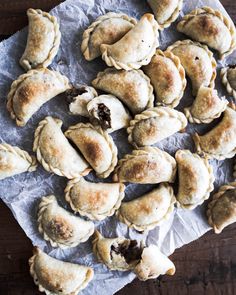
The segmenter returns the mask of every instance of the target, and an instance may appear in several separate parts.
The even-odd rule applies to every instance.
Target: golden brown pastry
[[[222,82],[226,88],[227,92],[231,95],[236,99],[236,66],[234,65],[230,65],[230,66],[222,68],[221,72]]]

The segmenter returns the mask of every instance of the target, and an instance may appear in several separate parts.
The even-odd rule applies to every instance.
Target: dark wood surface
[[[145,282],[140,282],[136,280],[117,293],[119,295],[129,295],[133,294],[142,295],[184,295],[188,294],[195,295],[231,295],[236,294],[236,225],[232,225],[225,230],[222,234],[216,235],[211,231],[198,240],[175,251],[171,258],[174,262],[177,270],[175,276],[171,277],[165,276],[158,280],[152,280]],[[26,236],[12,215],[9,209],[0,200],[0,295],[32,295],[43,294],[38,292],[29,274],[28,265],[28,259],[32,253],[32,246],[30,241]],[[0,38],[2,39],[22,28],[28,23],[25,14],[26,9],[30,7],[39,8],[44,10],[48,10],[62,1],[54,0],[18,0],[14,1],[10,0],[0,0]],[[222,2],[234,21],[236,21],[236,0],[223,0]]]

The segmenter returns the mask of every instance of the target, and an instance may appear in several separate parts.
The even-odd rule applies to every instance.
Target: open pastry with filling
[[[236,65],[230,65],[230,66],[222,68],[221,72],[222,82],[226,88],[227,92],[231,95],[236,99]]]

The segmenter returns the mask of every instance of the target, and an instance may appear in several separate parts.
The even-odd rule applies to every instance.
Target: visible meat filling
[[[236,64],[234,65],[229,65],[229,68],[234,69],[236,68]]]
[[[100,123],[101,124],[103,128],[108,129],[106,128],[111,128],[111,116],[110,109],[103,104],[104,103],[99,103],[101,104],[98,104],[98,116]]]
[[[140,246],[138,244],[136,240],[126,240],[126,241],[121,244],[120,244],[117,246],[112,245],[111,247],[111,251],[110,256],[111,254],[111,260],[113,257],[113,253],[117,254],[115,255],[120,255],[124,257],[125,261],[129,264],[137,260],[138,262],[141,258],[142,252],[143,252],[143,248]]]
[[[67,101],[70,103],[75,100],[74,99],[74,98],[87,92],[86,88],[83,86],[77,88],[75,87],[73,87],[73,88],[66,91]]]

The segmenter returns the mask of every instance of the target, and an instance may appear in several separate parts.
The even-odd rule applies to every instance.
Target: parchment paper
[[[94,268],[95,276],[93,280],[81,294],[94,294],[111,295],[133,280],[134,274],[127,272],[110,271],[103,265],[98,263],[91,250],[91,240],[74,248],[65,250],[54,249],[47,243],[42,238],[38,233],[36,219],[37,206],[42,196],[54,193],[58,198],[61,205],[70,210],[64,199],[64,190],[67,180],[63,178],[46,172],[40,165],[36,172],[18,175],[0,182],[0,196],[10,209],[19,223],[33,243],[54,257],[67,261],[85,264]],[[66,75],[74,83],[89,83],[96,76],[97,72],[106,68],[105,63],[100,59],[90,62],[85,61],[80,51],[82,33],[87,26],[100,15],[112,11],[121,11],[138,18],[147,11],[151,11],[146,1],[132,0],[122,0],[118,1],[112,0],[68,0],[52,10],[52,14],[58,17],[62,34],[60,50],[51,67]],[[26,28],[0,44],[1,57],[0,62],[0,124],[1,128],[0,141],[16,145],[31,152],[34,131],[39,122],[48,114],[62,119],[64,123],[63,130],[83,119],[81,117],[71,116],[68,112],[68,104],[63,94],[53,99],[37,112],[24,128],[16,127],[15,122],[11,120],[5,106],[7,93],[11,84],[23,72],[18,62],[25,48],[27,33]],[[147,238],[147,243],[157,244],[165,254],[169,255],[176,249],[202,236],[209,228],[205,216],[205,204],[191,211],[176,209],[169,220],[150,232]],[[179,133],[164,140],[156,146],[168,151],[172,156],[178,148],[187,148],[194,151],[191,135],[194,131],[205,132],[214,126],[215,122],[212,124],[199,126],[189,124],[186,133]],[[120,235],[140,240],[146,238],[146,234],[140,234],[119,223],[114,216],[96,224],[100,231],[107,237],[114,237]],[[213,160],[214,172],[216,177],[215,190],[222,184],[232,180],[232,160],[219,161]],[[161,50],[180,38],[184,40],[184,35],[177,33],[174,25],[160,33]],[[131,151],[131,147],[127,142],[127,136],[125,130],[121,130],[112,134],[119,151],[119,158]],[[219,1],[211,0],[199,1],[185,1],[181,17],[192,9],[205,5],[209,5],[226,13]],[[136,198],[156,186],[148,185],[128,185],[126,192],[126,200]],[[184,106],[191,105],[192,99],[189,82],[187,89],[180,105],[177,109],[182,110]],[[227,95],[218,76],[216,87],[221,95]],[[228,63],[236,58],[236,52],[227,59]],[[91,173],[86,179],[99,181]]]

